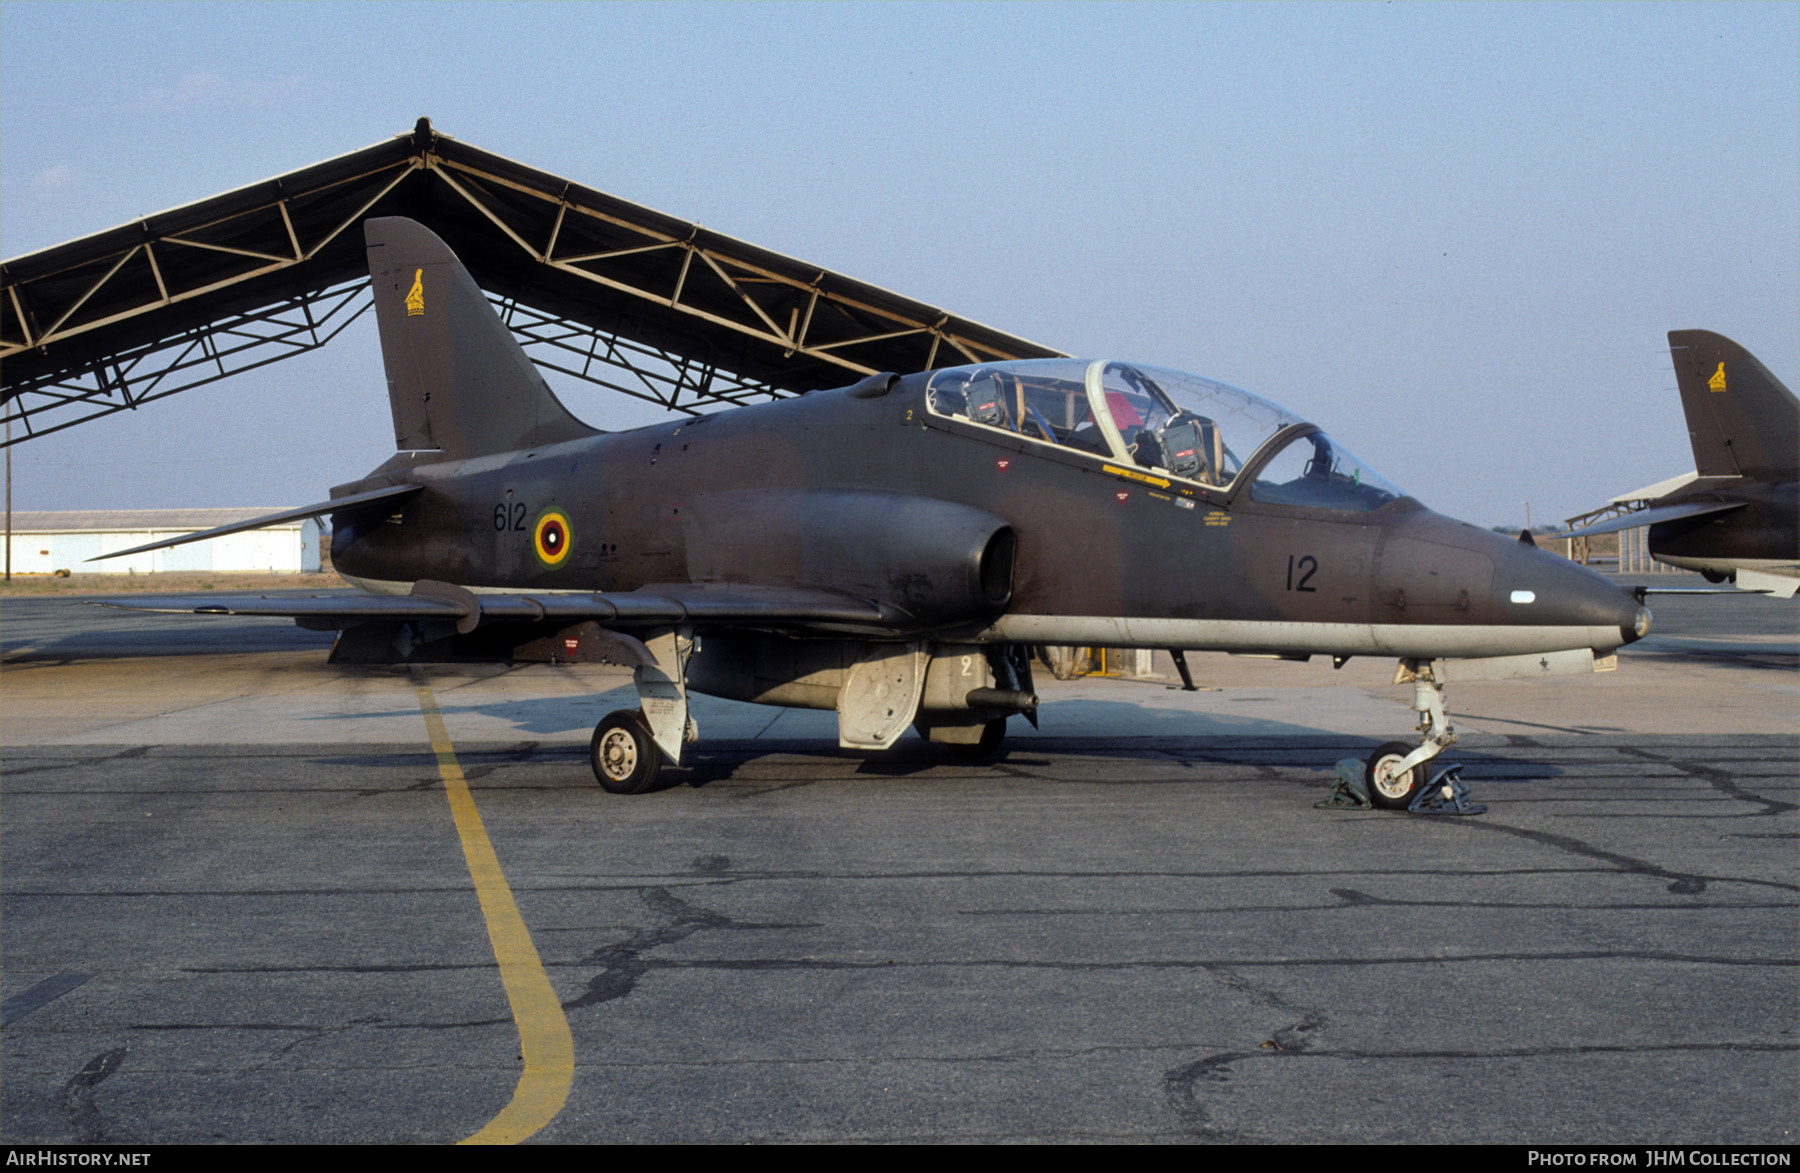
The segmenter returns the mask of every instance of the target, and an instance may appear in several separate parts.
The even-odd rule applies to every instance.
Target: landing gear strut
[[[1414,709],[1420,714],[1421,743],[1413,748],[1401,742],[1387,742],[1370,755],[1366,765],[1366,778],[1370,800],[1377,808],[1406,810],[1429,777],[1426,765],[1457,739],[1444,708],[1444,684],[1436,678],[1431,661],[1402,660],[1397,668],[1394,683],[1413,682],[1415,689]]]

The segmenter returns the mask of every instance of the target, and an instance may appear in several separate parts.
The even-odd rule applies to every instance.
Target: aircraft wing
[[[257,529],[292,521],[334,513],[345,512],[382,503],[396,505],[421,491],[423,486],[418,484],[405,484],[385,487],[279,512],[175,538],[102,554],[85,560],[89,562],[122,557]]]
[[[594,622],[618,628],[721,623],[791,627],[872,627],[886,629],[904,624],[908,616],[891,607],[835,591],[795,587],[671,584],[613,593],[476,593],[452,585],[424,580],[408,595],[339,594],[306,596],[274,595],[234,598],[211,595],[170,595],[103,602],[110,607],[149,612],[282,617],[347,625],[366,620],[440,619],[454,621],[464,634],[485,623]]]
[[[1546,536],[1556,538],[1585,537],[1606,534],[1686,518],[1703,516],[1744,508],[1745,502],[1694,501],[1649,508],[1628,513],[1591,526]]]

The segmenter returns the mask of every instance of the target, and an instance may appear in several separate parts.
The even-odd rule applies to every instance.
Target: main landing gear
[[[683,744],[698,736],[688,711],[683,671],[694,642],[690,630],[662,629],[646,632],[644,639],[618,632],[606,632],[606,659],[633,667],[640,706],[638,710],[621,710],[608,714],[596,727],[590,742],[590,764],[600,785],[610,793],[629,795],[641,794],[655,787],[664,758],[678,765]]]
[[[610,713],[596,727],[590,743],[590,761],[596,777],[602,787],[610,793],[628,795],[642,794],[655,785],[660,772],[663,754],[656,744],[640,711],[621,711]]]
[[[998,717],[983,722],[980,735],[976,741],[967,743],[949,743],[947,747],[952,756],[973,760],[986,760],[995,757],[999,752],[1005,740],[1007,717]]]

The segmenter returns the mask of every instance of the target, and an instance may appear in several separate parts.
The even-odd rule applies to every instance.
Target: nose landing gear
[[[1397,667],[1394,683],[1413,683],[1415,688],[1414,708],[1420,715],[1419,730],[1422,742],[1415,747],[1399,742],[1384,743],[1371,754],[1366,763],[1366,781],[1370,800],[1377,808],[1407,810],[1428,781],[1427,764],[1457,739],[1444,708],[1444,683],[1437,679],[1432,661],[1402,660]]]

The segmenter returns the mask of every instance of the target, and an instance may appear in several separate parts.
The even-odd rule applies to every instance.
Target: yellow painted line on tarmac
[[[418,682],[416,692],[490,938],[520,1038],[523,1069],[511,1101],[495,1118],[461,1144],[515,1144],[528,1138],[549,1124],[564,1106],[573,1080],[573,1044],[569,1025],[520,914],[455,755],[434,696],[427,683]]]

